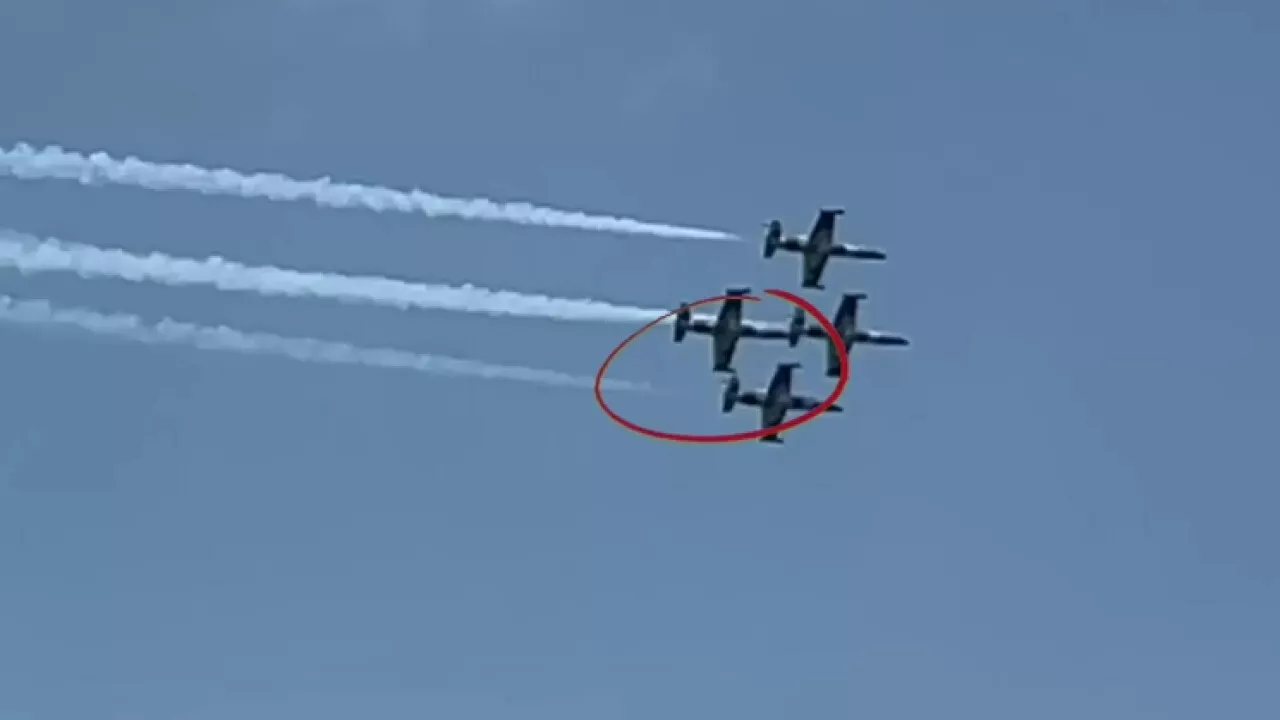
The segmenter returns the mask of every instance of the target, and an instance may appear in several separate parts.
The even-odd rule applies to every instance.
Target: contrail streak
[[[73,328],[94,334],[154,345],[177,345],[209,350],[259,355],[274,355],[311,363],[354,365],[377,368],[410,370],[424,373],[522,381],[547,385],[591,389],[593,380],[552,371],[512,366],[494,365],[476,361],[420,354],[394,349],[363,348],[345,343],[242,331],[223,326],[203,326],[167,319],[151,325],[136,316],[124,314],[104,314],[82,308],[58,308],[43,300],[21,300],[0,294],[0,322],[31,326],[57,326]],[[646,384],[606,380],[602,386],[625,391],[646,391],[650,389]]]
[[[457,287],[412,283],[384,277],[302,272],[283,268],[249,266],[215,256],[200,260],[175,257],[159,253],[139,255],[125,251],[41,238],[0,227],[0,266],[15,269],[21,273],[70,272],[84,278],[110,278],[175,286],[211,286],[220,290],[299,298],[320,298],[355,304],[371,304],[406,309],[411,308],[578,321],[616,322],[641,324],[663,315],[666,311],[581,299],[568,299],[466,286]]]
[[[243,173],[227,168],[211,169],[189,164],[154,163],[131,156],[119,159],[100,151],[87,155],[54,145],[38,149],[26,143],[17,143],[12,150],[0,148],[0,174],[22,179],[55,179],[76,181],[87,186],[105,183],[133,186],[158,191],[185,191],[211,195],[225,195],[281,201],[309,201],[320,206],[334,208],[362,208],[379,212],[419,213],[431,217],[449,217],[673,238],[729,241],[738,240],[736,235],[720,231],[646,222],[629,218],[598,215],[540,206],[525,202],[498,202],[487,199],[448,198],[417,189],[405,191],[385,187],[338,182],[326,178],[300,180],[276,173]]]

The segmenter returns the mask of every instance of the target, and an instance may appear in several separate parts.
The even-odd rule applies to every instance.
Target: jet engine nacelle
[[[674,326],[674,342],[681,343],[688,331],[691,319],[691,311],[687,303],[681,303],[680,308],[676,315],[676,320]]]
[[[781,244],[783,232],[781,222],[776,219],[765,225],[767,230],[765,235],[763,257],[766,259],[771,258],[776,252]]]
[[[740,389],[740,382],[737,376],[733,374],[725,383],[722,399],[722,412],[727,413],[731,412],[737,403]]]

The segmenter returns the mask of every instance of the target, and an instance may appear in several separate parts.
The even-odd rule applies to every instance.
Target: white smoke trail
[[[593,380],[552,371],[490,364],[476,361],[420,354],[394,349],[364,348],[345,343],[303,338],[293,338],[264,333],[239,331],[225,326],[209,327],[165,319],[153,325],[136,316],[124,314],[104,314],[82,308],[58,308],[43,300],[20,300],[0,295],[0,322],[23,325],[68,327],[99,335],[156,345],[176,345],[208,350],[260,355],[274,355],[311,363],[340,364],[389,369],[399,369],[436,374],[522,381],[548,385],[591,389]],[[612,389],[628,391],[648,391],[648,384],[606,380],[601,384]]]
[[[643,323],[663,315],[665,311],[580,299],[567,299],[494,290],[467,285],[458,287],[412,283],[384,277],[301,272],[282,268],[249,266],[215,256],[200,260],[173,257],[160,253],[137,255],[120,250],[40,238],[0,227],[0,267],[10,267],[22,273],[69,272],[84,278],[102,277],[175,286],[208,285],[224,291],[249,292],[270,296],[330,299],[345,303],[381,305],[403,309],[413,308],[580,321]]]
[[[134,186],[157,191],[187,191],[210,195],[225,195],[281,201],[309,201],[320,206],[335,208],[362,208],[379,212],[419,213],[432,217],[448,217],[687,239],[738,241],[737,236],[726,232],[646,222],[630,218],[596,215],[535,205],[528,203],[442,197],[418,189],[403,191],[385,187],[336,182],[328,178],[300,180],[276,173],[246,174],[227,168],[211,169],[189,164],[156,163],[129,156],[119,160],[101,151],[87,155],[54,145],[39,149],[20,142],[11,150],[0,148],[0,174],[22,179],[56,179],[77,181],[85,186],[106,183]]]

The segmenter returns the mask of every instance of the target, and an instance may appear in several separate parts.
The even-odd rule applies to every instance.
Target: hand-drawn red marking
[[[780,434],[815,419],[836,403],[843,393],[850,378],[848,353],[837,329],[830,320],[813,305],[801,297],[785,290],[767,289],[764,294],[776,297],[804,310],[808,315],[817,320],[834,344],[840,364],[840,376],[829,397],[816,408],[776,426],[737,433],[713,435],[670,433],[641,426],[618,415],[603,398],[601,385],[608,368],[620,352],[640,336],[680,310],[674,309],[643,326],[625,339],[608,355],[596,374],[594,390],[596,401],[608,417],[621,426],[639,434],[657,439],[677,442],[706,444],[735,443],[759,439],[770,434]],[[732,296],[723,295],[704,299],[688,304],[688,309],[725,300]],[[760,302],[759,296],[736,296],[745,301]]]

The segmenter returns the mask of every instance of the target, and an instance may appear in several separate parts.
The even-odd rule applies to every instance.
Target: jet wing
[[[840,365],[840,360],[836,344],[832,339],[828,338],[827,347],[827,360],[826,375],[829,377],[839,377],[841,368]],[[846,352],[850,349],[846,347]],[[852,358],[850,354],[850,363]]]
[[[743,300],[739,297],[731,297],[723,302],[712,333],[713,341],[713,371],[724,372],[729,370],[738,340],[744,334],[743,330],[742,313]],[[731,290],[730,295],[735,293]]]
[[[712,339],[713,369],[717,371],[726,371],[730,369],[738,340],[738,335],[722,332],[713,332]]]
[[[728,328],[741,324],[743,302],[740,298],[732,297],[723,301],[716,320],[717,327]]]
[[[858,292],[844,294],[832,321],[840,336],[846,352],[850,352],[858,331],[858,325],[859,303],[867,297],[865,293]],[[836,346],[828,336],[827,353],[827,366],[826,373],[828,377],[838,377],[840,373],[840,365]]]
[[[815,287],[819,285],[829,257],[825,251],[807,247],[802,256],[802,287]]]
[[[808,237],[803,256],[803,271],[802,284],[807,287],[818,287],[834,242],[836,219],[845,211],[837,208],[825,208],[820,210]]]
[[[788,402],[776,397],[767,397],[761,405],[761,429],[775,428],[782,423],[789,408]],[[783,441],[777,433],[771,433],[761,437],[760,441],[764,442],[781,444]]]
[[[765,402],[762,406],[762,419],[763,427],[771,427],[781,422],[790,407],[792,381],[794,370],[798,365],[794,363],[779,363],[767,389]]]
[[[781,424],[791,404],[791,387],[794,368],[798,366],[793,363],[779,363],[766,392],[765,401],[761,406],[761,429],[773,428]],[[782,443],[781,438],[776,434],[769,434],[760,439],[765,442]]]
[[[782,423],[789,408],[788,404],[784,404],[775,400],[768,399],[761,406],[761,428],[763,429],[775,427]]]
[[[844,211],[833,209],[821,209],[809,234],[808,243],[814,247],[824,248],[833,244],[836,219]]]

